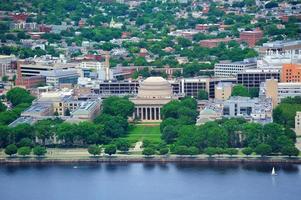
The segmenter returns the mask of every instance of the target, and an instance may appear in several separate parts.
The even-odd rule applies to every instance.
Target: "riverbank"
[[[201,156],[178,156],[174,155],[164,156],[157,156],[147,157],[140,155],[125,155],[121,156],[106,156],[82,158],[42,158],[30,157],[24,158],[20,157],[16,157],[0,158],[0,165],[8,165],[31,164],[70,164],[93,163],[218,163],[222,164],[239,163],[257,163],[286,164],[301,164],[301,158],[299,157],[290,158],[286,157],[244,157],[238,156],[234,157],[214,156],[215,157]]]

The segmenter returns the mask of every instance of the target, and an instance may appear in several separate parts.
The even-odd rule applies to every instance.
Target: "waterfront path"
[[[222,161],[241,162],[248,161],[255,162],[259,161],[274,162],[288,162],[301,163],[301,157],[293,157],[289,158],[285,156],[268,156],[263,158],[257,155],[246,156],[241,154],[232,156],[228,155],[215,155],[210,157],[207,155],[203,154],[192,156],[187,155],[183,156],[177,155],[165,155],[145,156],[138,152],[132,151],[126,154],[123,154],[120,152],[112,156],[104,155],[103,152],[100,156],[94,157],[89,154],[85,148],[57,149],[59,148],[48,148],[46,156],[42,158],[37,158],[36,156],[32,155],[24,157],[20,156],[12,157],[5,155],[3,150],[1,150],[0,155],[0,163],[19,162],[34,162],[38,161],[53,162],[85,162],[96,162],[94,161],[101,162],[111,161],[126,162],[134,162],[157,161],[162,162],[201,161]],[[139,142],[135,146],[140,146]]]

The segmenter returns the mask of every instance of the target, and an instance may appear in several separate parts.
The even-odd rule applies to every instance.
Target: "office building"
[[[231,96],[233,84],[228,82],[224,83],[223,82],[219,82],[216,86],[215,84],[215,99],[220,100],[225,100],[229,99],[230,95]]]
[[[290,63],[292,64],[285,64],[282,66],[281,79],[282,82],[301,82],[301,64],[294,64]]]
[[[244,61],[240,61],[236,62],[225,61],[215,64],[214,69],[214,75],[217,77],[236,77],[237,73],[243,71],[247,69],[254,68],[256,67],[256,59],[245,59]]]
[[[237,76],[237,84],[241,84],[248,88],[248,89],[252,88],[256,88],[259,89],[261,83],[266,81],[267,79],[271,79],[273,78],[279,80],[280,80],[280,70],[272,69],[248,69],[246,70],[238,73]]]
[[[42,76],[46,77],[46,83],[47,85],[58,86],[61,84],[77,84],[79,75],[76,69],[60,69],[58,70],[46,71],[42,71],[41,74]]]
[[[274,79],[268,79],[270,80],[266,80],[266,82],[261,83],[260,90],[260,96],[265,96],[263,97],[271,98],[273,103],[273,107],[277,106],[281,101],[283,98],[292,97],[301,96],[301,82],[278,82],[278,80]]]

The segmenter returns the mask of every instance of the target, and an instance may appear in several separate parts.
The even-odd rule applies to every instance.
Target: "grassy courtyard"
[[[157,143],[161,142],[161,138],[160,127],[159,125],[146,125],[140,124],[138,125],[133,125],[130,129],[129,133],[126,138],[132,143],[134,143],[138,141],[147,140],[149,140],[155,143]]]

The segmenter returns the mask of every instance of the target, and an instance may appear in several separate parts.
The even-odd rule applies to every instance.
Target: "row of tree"
[[[195,123],[196,114],[195,116],[191,104],[187,103],[187,99],[182,101],[171,102],[165,105],[162,109],[162,113],[163,121],[160,126],[162,138],[167,144],[171,144],[171,152],[178,154],[179,150],[181,152],[188,148],[195,147],[199,153],[204,152],[208,148],[219,148],[223,149],[232,148],[248,148],[252,149],[252,152],[260,153],[262,155],[273,153],[281,153],[287,155],[297,155],[299,151],[294,144],[296,140],[296,135],[294,131],[277,123],[271,123],[263,125],[258,123],[250,123],[243,119],[239,118],[224,119],[206,123],[197,127]]]

